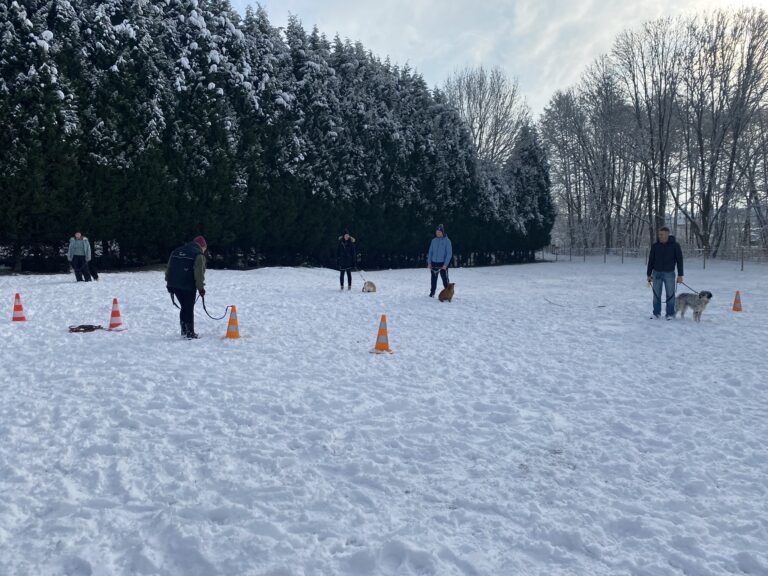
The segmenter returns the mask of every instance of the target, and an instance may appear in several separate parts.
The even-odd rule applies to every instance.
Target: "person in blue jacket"
[[[445,233],[445,227],[441,224],[436,228],[435,238],[432,239],[428,254],[428,267],[431,273],[431,287],[429,296],[434,297],[436,291],[438,275],[442,278],[444,289],[449,285],[448,270],[453,255],[451,242]]]

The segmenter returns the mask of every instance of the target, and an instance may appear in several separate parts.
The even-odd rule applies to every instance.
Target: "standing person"
[[[92,248],[92,256],[88,264],[88,270],[91,276],[94,281],[98,281],[99,277],[98,271],[95,264],[96,251],[95,244]]]
[[[347,278],[348,290],[351,290],[352,274],[352,270],[356,264],[356,257],[355,238],[350,235],[349,230],[345,230],[343,235],[339,238],[339,242],[337,248],[337,263],[340,273],[340,289],[344,290],[344,281],[345,273]]]
[[[67,258],[73,269],[78,282],[83,281],[88,282],[92,281],[88,266],[91,259],[91,247],[89,241],[86,237],[82,236],[81,232],[77,231],[71,239],[70,237]]]
[[[431,242],[428,254],[428,268],[431,272],[431,287],[429,296],[434,297],[436,291],[438,275],[442,278],[443,287],[447,288],[449,283],[448,272],[448,268],[452,259],[452,245],[450,240],[445,233],[445,227],[441,224],[436,228],[435,237]]]
[[[678,284],[684,281],[683,255],[681,247],[676,241],[675,237],[670,235],[670,230],[666,226],[659,229],[658,234],[658,241],[653,244],[650,251],[647,267],[647,279],[653,288],[653,319],[659,319],[661,315],[661,305],[662,287],[664,287],[666,299],[666,319],[671,321],[675,317],[675,267],[677,267],[677,276],[676,280]]]
[[[205,279],[207,242],[203,236],[197,236],[194,240],[174,250],[170,256],[165,276],[168,291],[172,296],[172,300],[178,299],[180,307],[179,313],[181,334],[186,339],[196,339],[200,336],[194,332],[194,309],[197,292],[201,297],[205,297]]]

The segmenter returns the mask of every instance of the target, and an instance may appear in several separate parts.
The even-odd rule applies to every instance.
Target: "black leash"
[[[689,289],[696,294],[699,294],[699,291],[696,290],[691,287],[685,283],[683,282],[679,283],[681,284]]]
[[[205,296],[200,296],[205,314],[211,319],[217,321],[224,320],[228,315],[232,307],[231,305],[226,307],[224,314],[220,317],[215,317],[210,314],[207,309],[205,300]]]
[[[699,292],[683,282],[678,283],[686,287],[696,294],[699,294]],[[661,300],[660,294],[657,294],[652,282],[651,283],[651,287],[655,297],[659,300]],[[676,297],[676,289],[672,295],[667,298],[668,299],[664,301],[664,305],[671,300]]]
[[[232,307],[231,305],[226,307],[225,312],[221,317],[215,317],[211,315],[208,311],[206,306],[205,297],[198,295],[195,301],[202,300],[203,309],[206,315],[211,319],[217,321],[224,320],[229,313]],[[173,304],[176,308],[180,310],[180,306],[176,302],[175,296],[172,292],[170,295]]]

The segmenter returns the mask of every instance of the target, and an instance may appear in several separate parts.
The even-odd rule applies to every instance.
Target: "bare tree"
[[[667,18],[646,23],[639,31],[628,31],[621,33],[616,42],[613,53],[626,89],[627,96],[633,108],[638,130],[638,161],[643,164],[648,216],[656,228],[664,224],[671,185],[673,154],[675,142],[674,108],[679,86],[683,40],[678,20]],[[654,232],[649,230],[651,240]]]
[[[576,88],[555,94],[540,121],[550,158],[553,186],[563,220],[557,227],[572,245],[610,248],[616,244],[637,248],[643,236],[652,241],[655,229],[670,218],[675,227],[683,227],[681,240],[714,257],[723,250],[733,255],[736,247],[768,246],[768,34],[768,12],[746,8],[739,11],[719,11],[686,18],[654,20],[635,31],[626,31],[618,37],[611,55],[599,58],[586,70]]]
[[[445,82],[444,91],[450,103],[457,109],[469,128],[474,143],[481,159],[496,165],[502,165],[508,160],[521,127],[530,121],[530,112],[520,92],[517,80],[509,77],[498,67],[489,71],[481,66],[476,68],[466,68],[457,72]]]

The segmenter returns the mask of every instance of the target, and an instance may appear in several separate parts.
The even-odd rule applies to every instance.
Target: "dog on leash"
[[[702,291],[697,294],[689,293],[683,293],[677,296],[675,302],[675,314],[679,313],[682,320],[688,308],[693,309],[693,318],[696,322],[700,322],[702,314],[708,304],[713,296],[711,292],[707,291]]]
[[[365,293],[375,293],[377,290],[375,283],[371,281],[365,281],[365,282],[362,288],[362,292]]]
[[[454,291],[455,283],[449,283],[447,287],[441,291],[438,297],[439,301],[442,302],[446,301],[451,302],[454,295]]]

